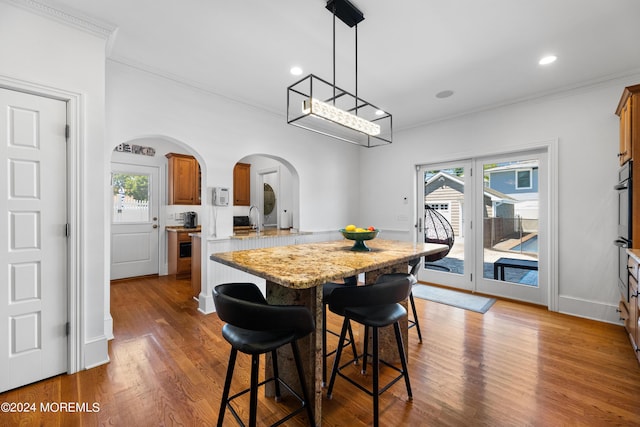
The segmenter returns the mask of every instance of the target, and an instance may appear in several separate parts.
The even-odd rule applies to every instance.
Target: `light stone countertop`
[[[278,236],[287,236],[300,235],[313,234],[309,232],[294,231],[290,229],[280,229],[270,228],[268,229],[262,230],[259,234],[254,231],[242,231],[234,230],[234,235],[229,238],[232,239],[241,240],[262,238]]]
[[[640,263],[640,249],[630,248],[631,249],[627,249],[627,254],[634,258],[636,261],[636,262]]]
[[[446,250],[448,246],[437,244],[421,244],[380,239],[376,239],[365,242],[371,252],[351,251],[354,242],[349,240],[272,247],[211,254],[210,259],[223,264],[255,275],[289,288],[302,289],[314,287],[330,281],[400,264],[420,256],[428,255]]]

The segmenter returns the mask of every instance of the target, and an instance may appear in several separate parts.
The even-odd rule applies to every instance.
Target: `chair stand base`
[[[280,425],[302,412],[307,407],[308,403],[285,382],[281,379],[272,377],[261,382],[256,386],[259,388],[271,382],[277,381],[300,403],[300,407],[299,407],[282,418],[270,426],[273,427]],[[231,404],[233,400],[250,392],[251,388],[247,388],[231,396],[227,399],[226,406],[233,416],[239,425],[245,427],[245,425],[236,411]],[[278,396],[274,398],[275,402],[281,402],[283,397]]]

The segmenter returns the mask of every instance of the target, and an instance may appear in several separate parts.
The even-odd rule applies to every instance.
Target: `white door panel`
[[[0,392],[65,372],[67,368],[67,247],[66,226],[67,222],[66,175],[66,103],[51,99],[0,88],[0,159],[7,167],[5,173],[0,174],[0,210],[5,216],[6,242],[0,246],[0,267],[6,280],[0,282],[3,289],[0,295]]]
[[[112,183],[114,189],[111,217],[111,280],[154,274],[158,274],[159,269],[158,219],[159,203],[159,172],[157,167],[118,163],[112,163],[112,180],[118,181]],[[128,179],[142,180],[143,186],[128,186],[119,181]],[[144,187],[145,191],[132,192],[133,187],[137,188]],[[118,186],[122,186],[122,192],[118,191]]]

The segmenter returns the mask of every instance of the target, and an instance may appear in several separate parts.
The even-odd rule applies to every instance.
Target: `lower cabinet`
[[[640,262],[633,256],[628,256],[629,285],[629,301],[628,305],[623,302],[620,303],[620,308],[621,318],[624,319],[626,329],[628,333],[636,358],[640,361],[640,307],[638,283],[638,269]]]
[[[169,230],[168,233],[168,274],[175,274],[177,279],[187,279],[191,277],[191,254],[192,250],[191,243],[191,238],[188,234],[193,231]]]

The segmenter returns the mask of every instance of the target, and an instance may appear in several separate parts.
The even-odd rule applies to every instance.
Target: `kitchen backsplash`
[[[184,221],[183,216],[184,212],[192,211],[197,213],[198,217],[197,225],[201,225],[201,213],[202,207],[198,205],[164,205],[164,209],[166,225],[168,226],[183,225]]]

